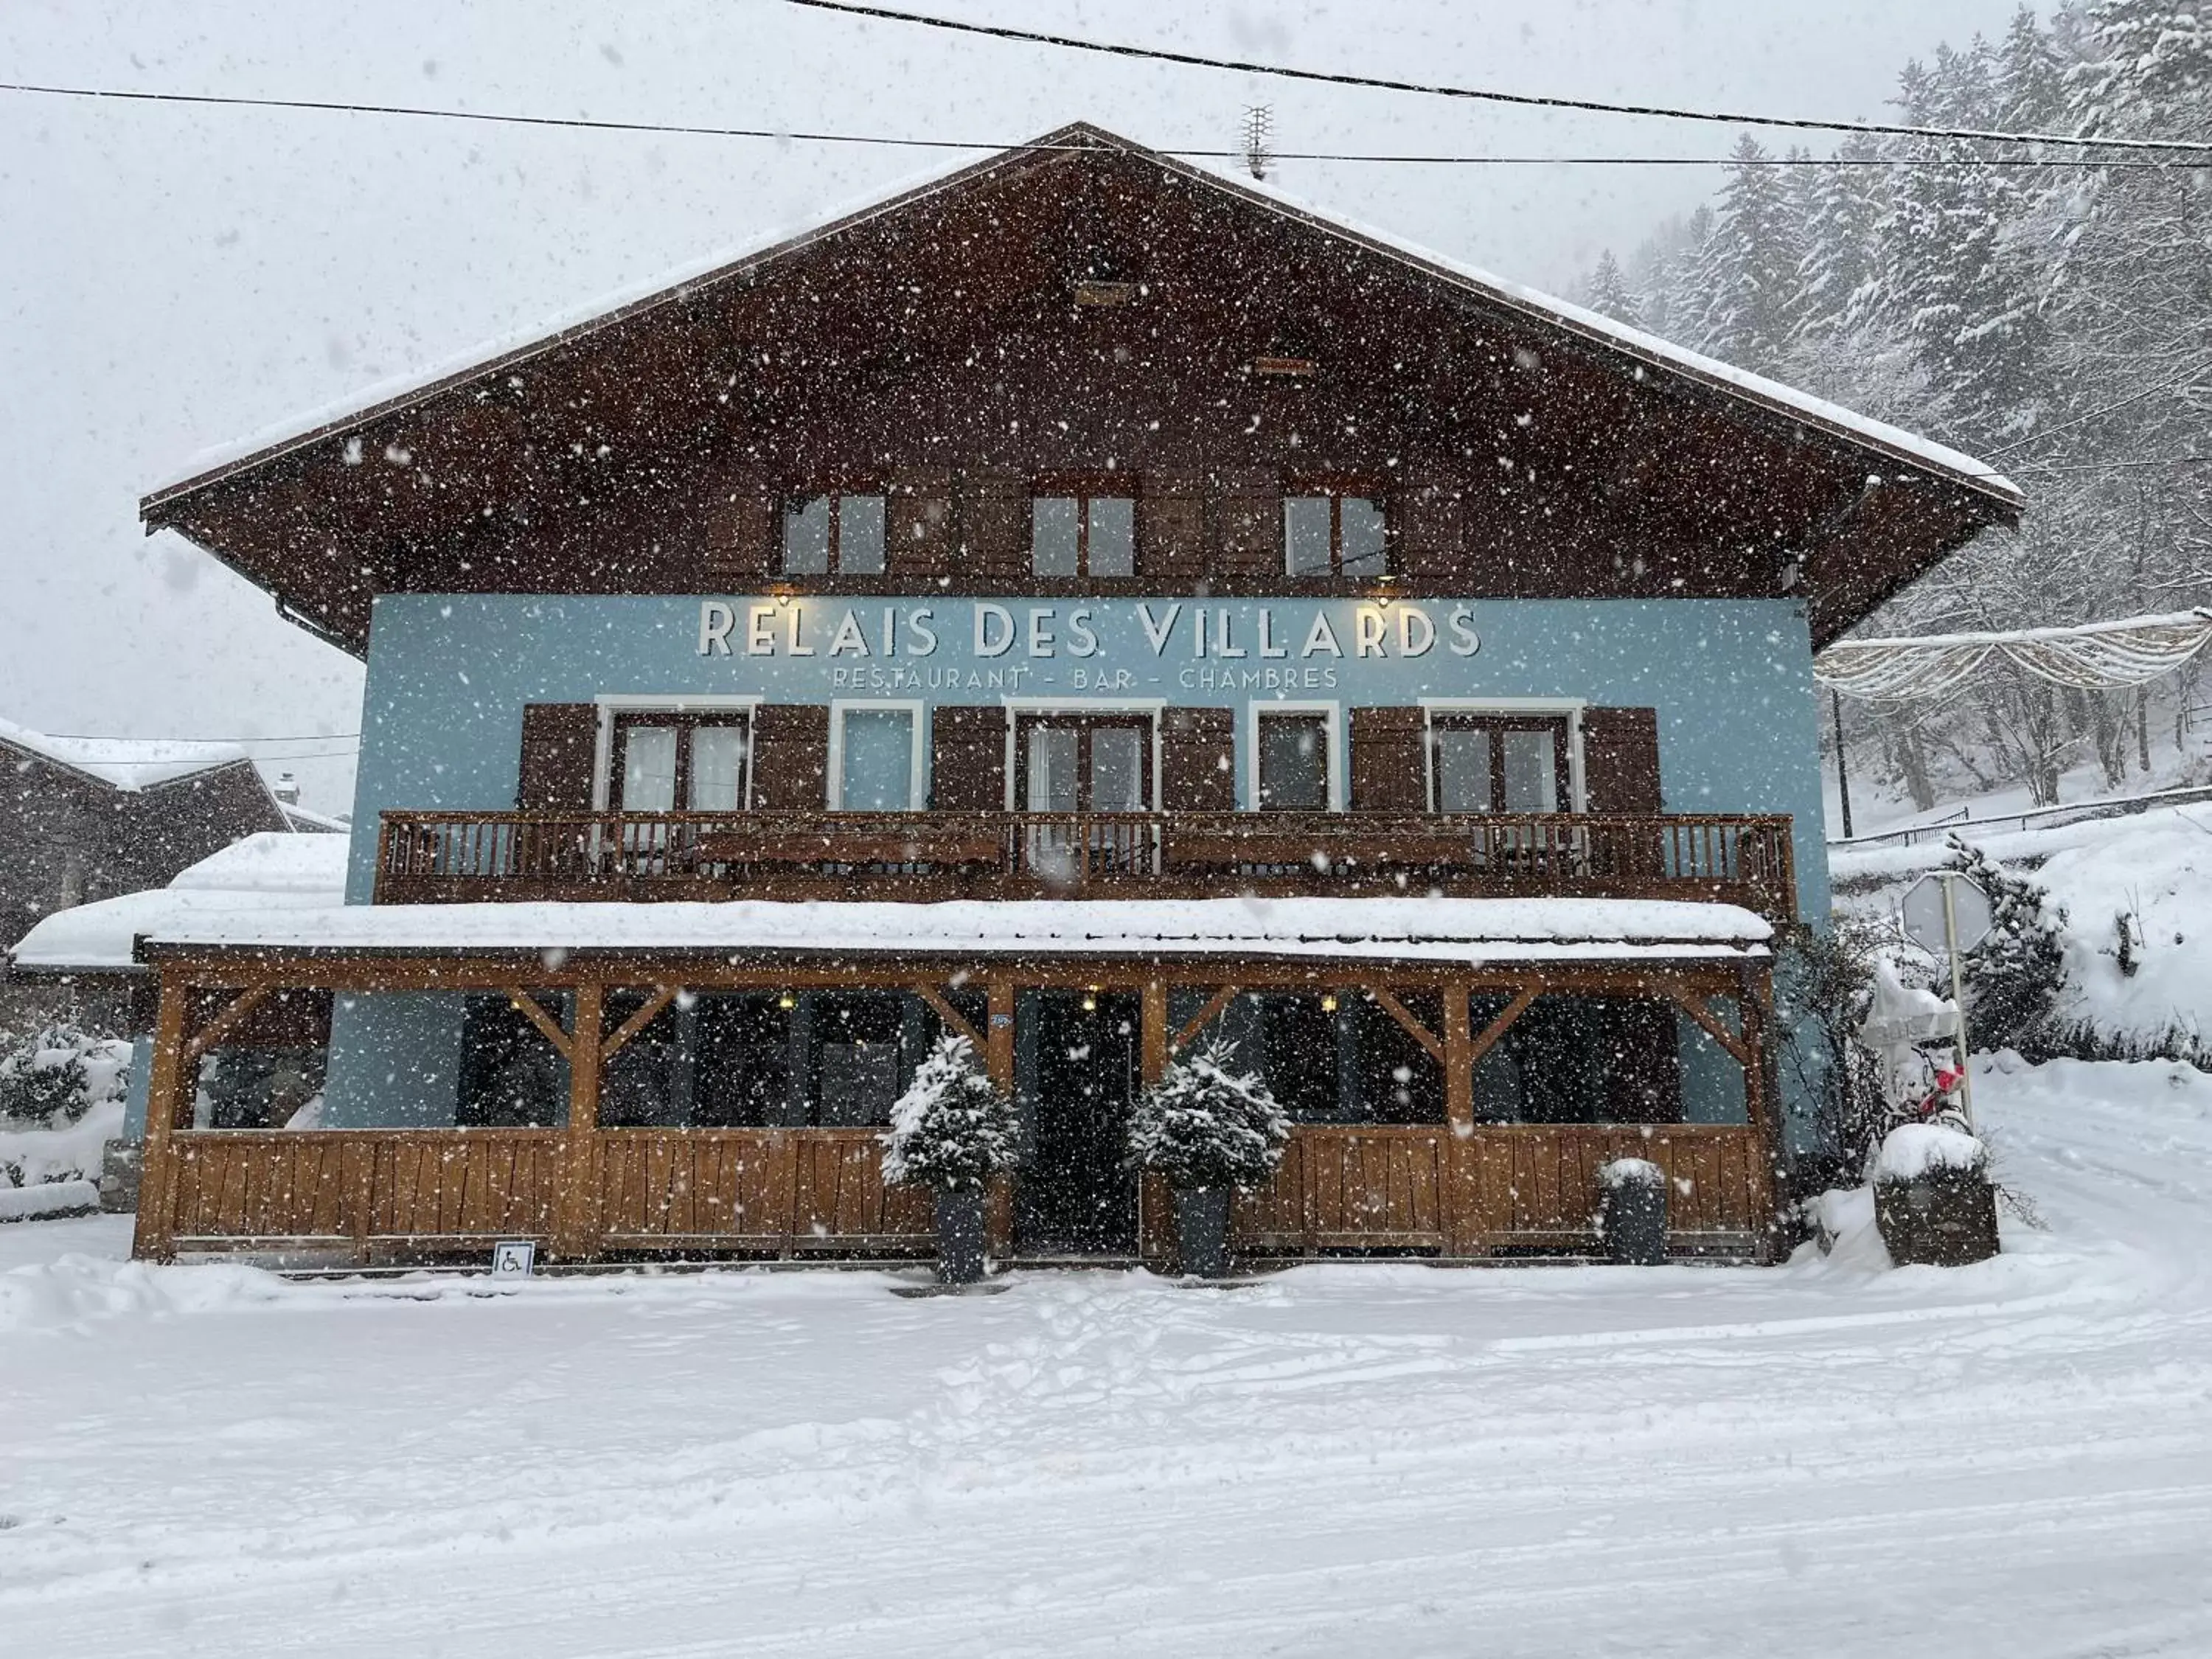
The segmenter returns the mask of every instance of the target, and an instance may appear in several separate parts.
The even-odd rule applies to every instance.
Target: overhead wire
[[[354,100],[268,97],[86,87],[33,82],[0,82],[0,93],[91,100],[403,117],[541,128],[997,154],[1072,152],[1094,148],[1078,143],[1003,142],[531,114]],[[2109,171],[2185,171],[2212,168],[2212,158],[2143,161],[1987,156],[1865,157],[1784,155],[1750,158],[1615,154],[1590,155],[1406,153],[1324,150],[1270,150],[1271,160],[1331,163],[1468,167],[1601,166],[1641,167],[1762,167],[1784,168],[1952,167]],[[1233,148],[1159,147],[1159,153],[1186,160],[1243,160],[1246,151]]]
[[[977,23],[849,0],[781,0],[794,7],[1063,49],[1304,82],[1528,107],[1745,126],[1971,142],[2021,143],[2077,147],[2212,152],[2212,142],[2033,133],[1796,117],[1781,117],[1544,94],[1523,94],[1219,58],[1159,47],[1140,46],[1000,25]]]

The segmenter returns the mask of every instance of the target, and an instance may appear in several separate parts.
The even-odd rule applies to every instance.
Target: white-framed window
[[[859,700],[832,702],[827,763],[830,810],[852,811],[915,811],[923,799],[923,705],[919,701]]]
[[[593,779],[593,808],[629,811],[736,811],[750,804],[751,717],[762,699],[755,695],[675,696],[614,694],[594,698],[599,717]]]
[[[1159,810],[1160,744],[1158,726],[1164,699],[1113,699],[1011,696],[1002,699],[1008,714],[1005,801],[1009,811],[1154,811]]]
[[[1582,811],[1585,799],[1581,734],[1583,700],[1568,698],[1424,699],[1427,796],[1431,811],[1503,815]]]
[[[1334,701],[1279,701],[1248,703],[1243,748],[1246,757],[1246,804],[1250,810],[1342,811],[1345,803],[1343,721],[1340,704]]]

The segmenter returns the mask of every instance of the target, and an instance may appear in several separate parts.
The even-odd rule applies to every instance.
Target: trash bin
[[[934,1201],[939,1249],[938,1279],[944,1285],[969,1285],[979,1282],[985,1274],[985,1190],[981,1185],[936,1188]]]
[[[1667,1259],[1667,1194],[1664,1170],[1650,1160],[1630,1158],[1611,1160],[1599,1171],[1599,1231],[1607,1258],[1623,1265],[1663,1265]]]
[[[1986,1148],[1978,1139],[1961,1130],[1937,1123],[1901,1125],[1887,1135],[1875,1161],[1874,1185],[1876,1225],[1894,1265],[1965,1266],[1999,1254],[1996,1191],[1988,1176]]]

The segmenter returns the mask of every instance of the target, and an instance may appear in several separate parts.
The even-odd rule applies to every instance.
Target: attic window
[[[1079,307],[1103,308],[1121,307],[1133,303],[1140,295],[1138,284],[1127,281],[1099,279],[1083,279],[1076,283],[1074,293],[1075,303]]]

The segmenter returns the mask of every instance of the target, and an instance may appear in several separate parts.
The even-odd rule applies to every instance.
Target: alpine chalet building
[[[138,941],[161,988],[137,1252],[151,1258],[226,1249],[340,1262],[473,1257],[517,1237],[562,1260],[926,1257],[934,1248],[928,1193],[884,1185],[879,1130],[922,1053],[946,1029],[967,1034],[1022,1107],[1027,1157],[990,1203],[994,1250],[1010,1261],[1168,1261],[1164,1194],[1125,1167],[1121,1126],[1133,1092],[1194,1042],[1227,1041],[1297,1121],[1275,1178],[1237,1200],[1234,1246],[1249,1261],[1384,1252],[1459,1260],[1587,1254],[1601,1165],[1630,1154],[1663,1166],[1677,1254],[1771,1259],[1788,1156],[1813,1133],[1776,1046],[1777,956],[1826,912],[1812,653],[2021,501],[1968,459],[1088,126],[1074,126],[196,471],[143,508],[271,593],[284,616],[366,660],[363,737],[345,906],[200,918]],[[325,1092],[300,1113],[208,1109],[229,1053],[326,1044]]]

